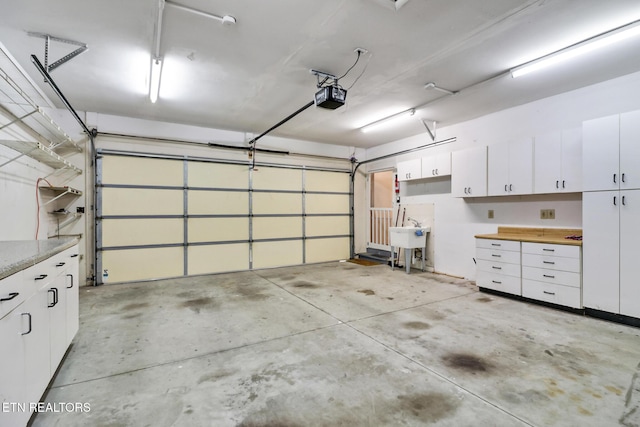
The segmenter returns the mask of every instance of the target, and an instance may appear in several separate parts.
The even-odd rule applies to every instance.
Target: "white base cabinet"
[[[12,275],[0,281],[0,299],[11,299],[0,303],[4,310],[15,300],[22,301],[0,316],[0,398],[5,405],[9,405],[10,412],[1,412],[0,425],[25,426],[31,416],[30,405],[39,401],[56,371],[78,329],[78,303],[79,299],[78,286],[78,247],[74,246],[35,265]],[[16,409],[19,404],[27,411],[10,409]]]

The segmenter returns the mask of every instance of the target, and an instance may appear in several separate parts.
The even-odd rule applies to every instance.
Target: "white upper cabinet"
[[[533,143],[531,138],[508,143],[489,146],[488,151],[488,196],[507,195],[516,195],[529,194],[533,193]]]
[[[620,115],[614,115],[583,122],[583,191],[619,190],[620,173],[619,168],[619,157]]]
[[[452,168],[451,172],[452,178],[451,188],[453,197],[479,197],[487,195],[487,147],[481,147],[470,149],[452,152]]]
[[[422,172],[423,178],[427,178],[451,175],[451,153],[442,153],[437,155],[425,157],[422,158]]]
[[[627,113],[620,114],[620,189],[640,189],[640,110]]]
[[[422,179],[422,162],[420,158],[411,160],[399,162],[397,164],[397,173],[399,181],[406,181],[418,179]]]
[[[578,128],[549,133],[535,137],[534,148],[534,193],[576,192],[580,192],[582,187],[582,130]]]

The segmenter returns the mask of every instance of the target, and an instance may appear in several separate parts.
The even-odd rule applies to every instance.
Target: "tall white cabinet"
[[[583,124],[583,232],[584,239],[583,254],[584,258],[583,299],[585,307],[640,318],[640,264],[637,258],[637,243],[640,238],[640,181],[640,110],[588,121]]]

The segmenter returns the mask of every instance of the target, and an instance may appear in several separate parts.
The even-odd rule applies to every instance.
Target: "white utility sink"
[[[391,252],[393,254],[401,248],[405,248],[405,259],[406,273],[410,273],[411,255],[411,251],[416,248],[422,248],[422,271],[426,270],[425,269],[426,243],[427,234],[430,232],[430,227],[404,226],[406,227],[389,227]],[[392,271],[394,267],[394,259],[391,262]]]
[[[418,248],[424,248],[426,245],[426,238],[429,231],[430,231],[430,227],[423,227],[408,226],[404,227],[390,227],[390,245],[394,247],[399,247],[407,249]]]

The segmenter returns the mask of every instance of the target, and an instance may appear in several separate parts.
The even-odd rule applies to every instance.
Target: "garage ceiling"
[[[232,15],[238,22],[224,25],[216,20],[165,4],[159,50],[164,62],[159,101],[151,103],[148,96],[148,80],[160,0],[2,0],[0,40],[48,95],[57,102],[31,62],[31,53],[44,60],[44,39],[27,35],[32,31],[88,44],[89,50],[52,71],[53,78],[77,110],[195,125],[259,134],[313,99],[317,82],[311,68],[339,76],[356,62],[355,47],[369,51],[339,83],[348,90],[346,105],[335,110],[311,107],[272,133],[279,136],[365,148],[425,132],[421,119],[436,120],[439,127],[445,126],[640,70],[640,37],[542,72],[515,79],[506,72],[511,68],[640,18],[640,3],[636,0],[398,0],[174,0],[178,4],[219,16]],[[391,130],[362,134],[359,127],[391,114],[418,106],[414,118]],[[77,46],[51,42],[50,63],[74,50]],[[452,96],[438,89],[423,89],[427,82],[458,93]]]

